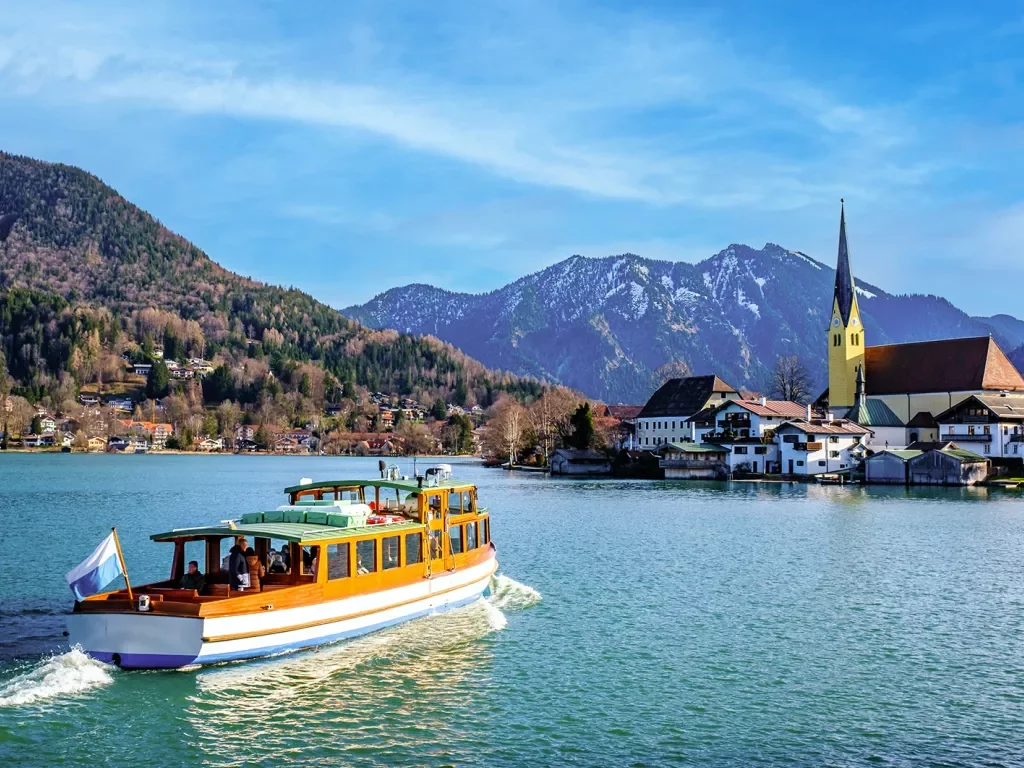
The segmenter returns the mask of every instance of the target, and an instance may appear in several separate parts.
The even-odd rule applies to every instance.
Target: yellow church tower
[[[863,331],[854,281],[850,265],[845,222],[844,203],[841,199],[841,214],[837,263],[833,305],[828,331],[829,347],[829,409],[850,407],[854,404],[857,388],[857,374],[865,360]]]

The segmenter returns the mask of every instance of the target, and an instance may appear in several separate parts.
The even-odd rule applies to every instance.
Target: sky
[[[974,315],[1024,311],[1024,0],[910,3],[873,2],[559,2],[547,0],[430,3],[377,0],[335,2],[11,3],[0,0],[0,150],[83,167],[232,270],[268,282],[293,285],[338,308],[361,302],[391,287],[421,281],[453,290],[485,292],[575,254],[597,257],[629,252],[657,259],[699,261],[735,243],[776,243],[835,263],[840,198],[845,198],[854,274],[891,292],[940,294]]]

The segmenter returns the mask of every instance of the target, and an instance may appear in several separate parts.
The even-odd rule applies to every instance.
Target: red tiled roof
[[[1024,379],[991,337],[962,338],[867,347],[865,351],[865,385],[867,395],[907,394],[983,390],[997,391],[1001,390],[1024,391]]]
[[[800,431],[810,434],[846,434],[851,435],[868,434],[872,431],[855,423],[842,420],[836,420],[832,422],[808,422],[804,420],[793,420],[779,427],[777,431],[781,431],[788,427],[792,427]]]
[[[641,405],[605,405],[604,408],[605,413],[603,415],[621,420],[626,420],[636,418],[645,407]]]
[[[730,405],[734,404],[743,408],[756,415],[763,416],[779,416],[791,418],[801,418],[806,416],[806,406],[795,401],[773,400],[766,400],[765,405],[761,404],[760,400],[735,400],[728,403]]]

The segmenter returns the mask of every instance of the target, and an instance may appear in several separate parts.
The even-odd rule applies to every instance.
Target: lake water
[[[281,489],[303,477],[375,476],[376,460],[317,458],[43,455],[3,455],[0,469],[0,765],[439,765],[512,766],[559,765],[1020,765],[1024,757],[1024,496],[980,489],[917,491],[758,484],[692,484],[609,480],[559,481],[459,464],[456,475],[477,482],[491,511],[502,574],[487,602],[312,652],[180,672],[124,672],[103,667],[68,648],[61,632],[72,598],[62,577],[117,524],[133,582],[165,577],[171,549],[147,541],[149,532],[225,519],[283,502]]]

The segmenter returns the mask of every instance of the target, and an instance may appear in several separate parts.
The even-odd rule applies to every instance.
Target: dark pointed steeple
[[[834,296],[837,302],[844,326],[849,324],[851,310],[854,300],[855,286],[850,266],[845,221],[844,202],[841,198],[841,216]]]
[[[861,406],[866,406],[866,384],[864,374],[864,366],[860,364],[857,368],[856,385],[856,390],[854,404],[854,409],[859,410]]]

